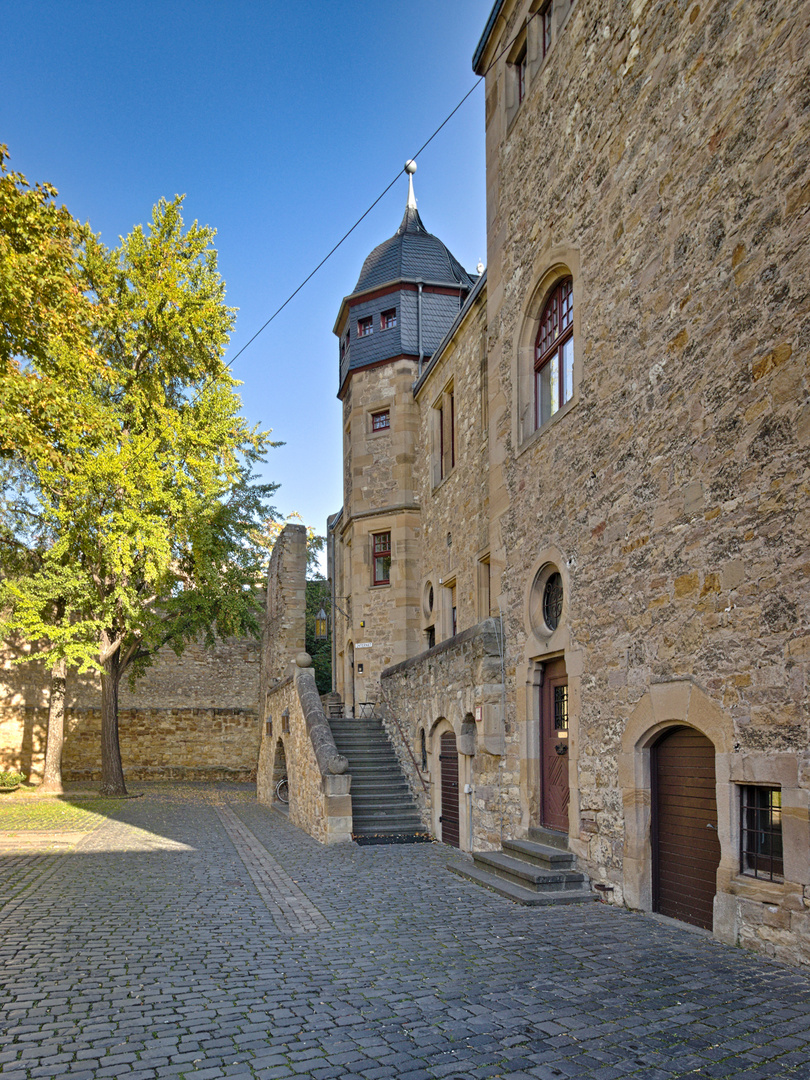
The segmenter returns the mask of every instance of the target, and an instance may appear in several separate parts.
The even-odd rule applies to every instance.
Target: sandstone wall
[[[468,850],[485,850],[500,846],[501,835],[516,836],[521,820],[520,757],[513,739],[507,744],[504,739],[502,683],[497,621],[488,619],[415,658],[385,670],[383,674],[381,712],[385,726],[395,748],[426,827],[436,836],[441,838],[441,770],[438,757],[441,734],[453,730],[460,756],[459,769],[461,848]],[[420,767],[422,731],[426,738],[427,770]],[[463,794],[464,784],[472,785],[471,797]],[[470,809],[472,805],[472,827],[470,831]]]
[[[578,3],[561,6],[552,51],[531,73],[523,103],[517,106],[506,61],[487,76],[488,276],[490,440],[507,451],[491,458],[490,501],[509,645],[508,680],[515,679],[516,721],[524,746],[531,746],[530,664],[551,651],[528,618],[532,582],[546,552],[555,552],[566,584],[564,655],[572,660],[571,838],[594,878],[613,884],[619,900],[628,881],[627,797],[618,767],[631,714],[651,687],[688,679],[724,717],[718,729],[731,748],[728,791],[754,774],[758,783],[781,783],[780,753],[791,755],[798,768],[790,813],[796,857],[778,890],[733,885],[737,837],[730,814],[718,887],[734,904],[715,906],[715,930],[775,954],[808,960],[810,742],[808,565],[810,445],[808,187],[808,7],[802,3]],[[562,274],[573,275],[575,308],[575,392],[572,402],[536,433],[528,418],[535,332],[546,294]],[[495,50],[519,31],[529,4],[508,4]],[[530,775],[525,796],[528,825],[537,793]]]
[[[119,735],[125,776],[131,779],[172,778],[194,780],[228,778],[251,781],[255,776],[259,736],[258,717],[259,643],[251,640],[218,641],[210,650],[192,643],[180,658],[169,649],[162,650],[155,664],[131,690],[125,679],[119,697]],[[12,659],[31,650],[26,646],[8,647],[0,658],[0,767],[20,768],[37,779],[41,774],[44,761],[49,687],[48,673],[39,662],[12,664]],[[70,673],[67,682],[65,742],[62,773],[66,780],[100,779],[100,681],[96,675]]]
[[[298,668],[295,675],[274,687],[267,696],[268,711],[261,739],[257,780],[257,798],[265,805],[277,804],[276,785],[285,775],[288,780],[289,818],[292,823],[325,844],[351,842],[352,835],[351,777],[347,770],[348,762],[337,754],[328,724],[321,709],[311,669],[305,666]],[[320,731],[313,731],[313,709],[319,711]]]
[[[344,507],[337,527],[335,592],[338,597],[334,623],[336,687],[350,711],[355,703],[375,701],[379,695],[379,677],[383,668],[412,654],[420,648],[418,618],[419,591],[418,546],[421,531],[414,476],[419,417],[411,389],[418,369],[414,361],[400,360],[374,368],[354,371],[343,395],[344,435]],[[389,584],[373,583],[372,535],[383,532],[391,533],[391,568]],[[390,428],[372,431],[371,414],[387,409],[390,414]]]
[[[478,294],[449,344],[433,362],[415,393],[420,409],[420,442],[422,449],[416,460],[418,496],[422,511],[422,538],[419,565],[421,648],[427,648],[427,628],[434,625],[436,644],[452,635],[451,606],[455,598],[457,633],[489,617],[489,452],[484,379],[486,375],[486,289]],[[455,464],[440,477],[439,462],[440,447],[438,405],[447,413],[448,388],[452,388],[453,404]],[[448,419],[445,414],[445,446],[448,439]]]

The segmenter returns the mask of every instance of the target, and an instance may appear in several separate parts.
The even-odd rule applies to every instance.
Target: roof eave
[[[403,284],[450,289],[456,288],[470,292],[475,286],[476,278],[471,277],[472,285],[461,282],[454,283],[443,280],[442,281],[429,279],[422,277],[413,277],[403,276],[348,295],[343,298],[333,330],[334,334],[339,337],[344,312],[349,306],[362,301],[364,296],[376,293],[389,289],[393,290]]]
[[[487,273],[485,269],[468,295],[453,323],[425,365],[422,374],[413,387],[413,394],[415,398],[419,391],[460,327],[486,284]]]
[[[484,30],[474,53],[472,63],[472,67],[475,74],[480,75],[485,73],[480,69],[482,58],[497,20],[506,1],[507,0],[495,0]]]

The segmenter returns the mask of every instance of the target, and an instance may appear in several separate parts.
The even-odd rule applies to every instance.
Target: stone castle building
[[[400,229],[371,253],[336,319],[344,427],[344,503],[329,523],[336,687],[349,712],[382,714],[430,831],[467,851],[490,850],[541,827],[557,835],[607,901],[674,916],[793,962],[810,962],[810,609],[808,583],[810,402],[808,397],[810,164],[810,11],[800,0],[600,3],[595,0],[497,0],[474,55],[474,71],[486,77],[487,271],[469,275],[422,223],[411,191]]]

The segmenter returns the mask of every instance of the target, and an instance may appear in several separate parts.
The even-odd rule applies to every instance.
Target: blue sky
[[[51,181],[74,216],[88,221],[109,245],[147,219],[157,198],[186,193],[184,217],[216,227],[220,271],[227,284],[228,302],[240,310],[228,355],[235,355],[396,175],[475,82],[470,62],[493,0],[319,0],[309,3],[268,0],[130,0],[123,2],[0,0],[0,38],[3,42],[3,91],[0,97],[0,141],[9,145],[11,167],[34,181]],[[275,501],[284,515],[294,510],[322,533],[327,515],[341,507],[341,411],[337,398],[337,343],[331,331],[343,296],[352,290],[367,252],[395,231],[404,212],[408,180],[403,177],[320,272],[234,364],[246,416],[287,444],[270,452],[264,474],[282,485]],[[486,259],[483,84],[418,159],[415,189],[422,218],[469,271]]]

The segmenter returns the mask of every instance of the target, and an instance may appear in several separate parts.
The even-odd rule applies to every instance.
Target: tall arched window
[[[549,420],[554,413],[573,396],[573,375],[574,359],[573,336],[573,282],[570,276],[558,282],[548,299],[542,314],[535,346],[535,409],[536,427],[540,427]]]

